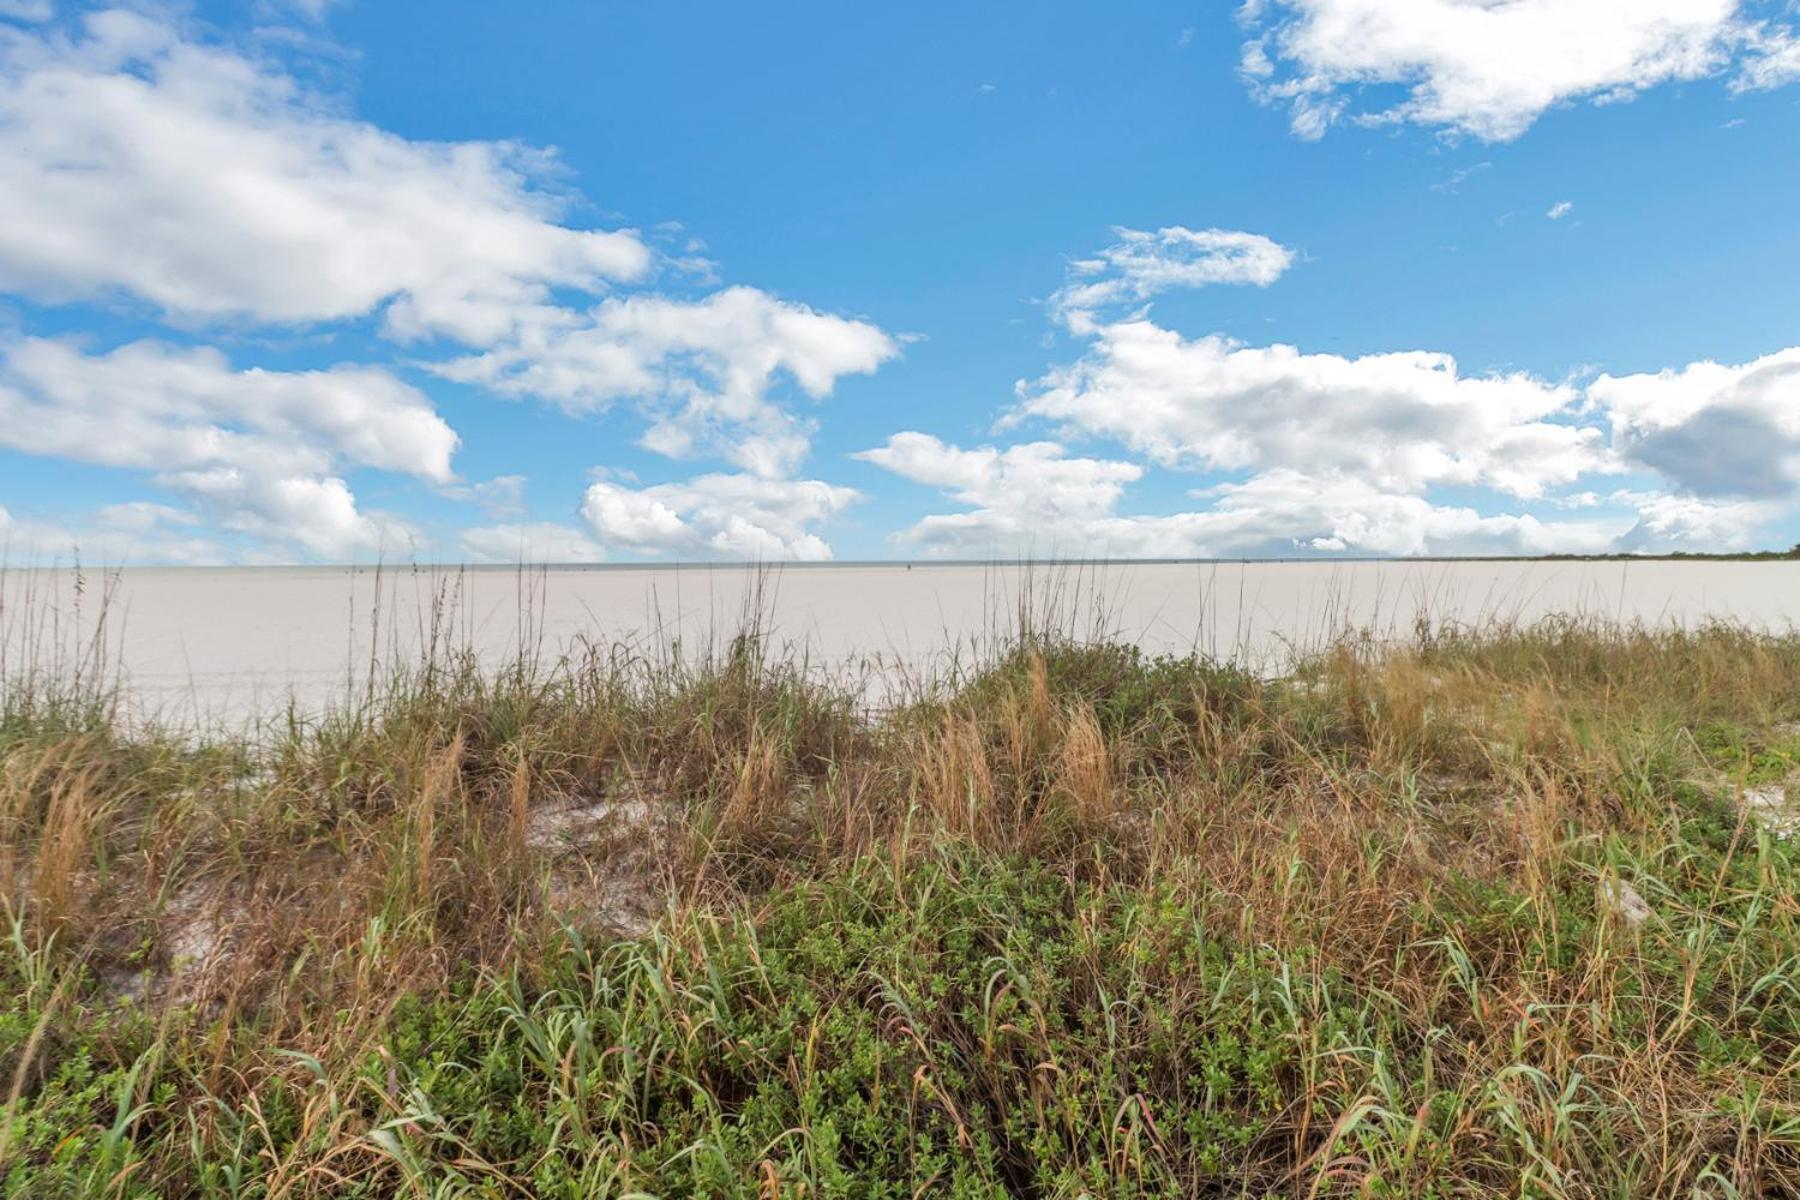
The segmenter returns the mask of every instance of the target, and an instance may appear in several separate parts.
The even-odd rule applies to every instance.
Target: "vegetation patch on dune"
[[[1800,850],[1776,797],[1800,763],[1800,640],[1725,627],[1656,631],[1568,621],[1467,631],[1424,628],[1405,646],[1344,640],[1274,681],[1198,658],[1148,658],[1128,645],[1024,634],[981,665],[877,713],[746,636],[699,664],[599,652],[495,673],[450,655],[329,719],[291,721],[275,738],[207,741],[120,722],[102,690],[12,681],[0,712],[0,992],[0,1175],[9,1196],[67,1196],[1762,1196],[1800,1189]]]

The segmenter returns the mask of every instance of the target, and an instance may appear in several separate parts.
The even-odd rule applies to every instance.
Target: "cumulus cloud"
[[[1693,496],[1623,493],[1614,498],[1635,505],[1640,516],[1635,526],[1619,539],[1618,549],[1630,552],[1646,550],[1689,550],[1699,552],[1754,549],[1756,533],[1781,516],[1781,507],[1765,501],[1711,500]]]
[[[1414,122],[1497,142],[1517,138],[1551,107],[1576,100],[1611,101],[1669,82],[1698,79],[1740,68],[1739,86],[1772,86],[1791,80],[1791,43],[1784,28],[1757,19],[1740,0],[1424,0],[1248,0],[1241,13],[1252,34],[1241,56],[1244,76],[1260,100],[1290,105],[1294,131],[1315,139],[1353,108],[1353,96],[1362,88],[1401,89],[1404,98],[1389,107],[1355,112],[1365,122]]]
[[[580,529],[556,523],[529,523],[525,524],[505,524],[464,529],[459,536],[459,547],[469,562],[490,564],[551,563],[595,563],[605,560],[604,548]]]
[[[588,487],[580,512],[603,547],[676,558],[822,561],[832,558],[831,548],[812,528],[834,517],[861,497],[855,490],[815,480],[771,479],[748,474],[708,474],[687,481],[635,488],[603,479]]]
[[[1269,286],[1293,264],[1295,252],[1260,234],[1212,228],[1197,230],[1172,225],[1153,232],[1114,227],[1116,242],[1094,255],[1071,263],[1071,282],[1052,297],[1052,310],[1067,319],[1086,325],[1093,310],[1123,301],[1143,301],[1168,290],[1218,284]]]
[[[645,274],[652,256],[633,232],[577,229],[556,222],[564,206],[553,191],[533,185],[549,176],[554,162],[541,152],[501,142],[431,143],[410,141],[335,112],[283,74],[226,49],[186,40],[173,26],[139,14],[116,10],[89,14],[75,39],[53,31],[0,42],[0,288],[54,302],[126,293],[176,318],[244,318],[279,324],[355,318],[382,310],[389,331],[407,337],[439,335],[490,345],[548,306],[554,288],[592,289]]]
[[[1567,421],[1574,389],[1523,374],[1463,376],[1451,355],[1427,352],[1393,352],[1355,357],[1305,353],[1289,345],[1250,347],[1217,335],[1190,340],[1141,317],[1096,328],[1088,354],[1022,388],[1011,421],[1029,417],[1055,422],[1079,433],[1113,439],[1165,466],[1227,470],[1292,469],[1359,477],[1389,491],[1411,491],[1433,484],[1485,485],[1527,498],[1604,466],[1601,431]]]
[[[410,556],[424,547],[425,539],[412,523],[396,516],[363,513],[344,480],[336,477],[271,476],[228,466],[208,469],[171,472],[157,476],[157,482],[191,498],[221,528],[246,534],[267,543],[295,542],[312,555],[328,561],[345,561],[360,557],[388,555]]]
[[[106,354],[91,355],[67,340],[22,339],[0,347],[0,445],[23,452],[149,472],[156,483],[197,501],[226,526],[297,543],[323,557],[343,557],[381,548],[388,537],[382,524],[358,511],[347,485],[334,473],[347,465],[401,472],[431,482],[450,483],[458,437],[420,392],[382,369],[359,366],[297,372],[234,369],[216,349],[179,349],[154,341],[132,343]]]
[[[645,295],[608,299],[579,318],[534,325],[512,344],[441,366],[444,375],[506,394],[544,399],[575,413],[595,411],[627,398],[641,403],[652,417],[643,445],[675,459],[713,453],[752,473],[774,478],[792,473],[809,449],[811,426],[770,395],[779,375],[816,400],[830,395],[841,376],[870,373],[899,352],[895,340],[871,323],[817,312],[750,287],[731,287],[695,302]]]
[[[853,455],[915,482],[937,487],[961,503],[989,510],[1005,509],[1023,518],[1050,521],[1097,516],[1111,511],[1126,485],[1141,478],[1144,469],[1134,463],[1067,457],[1062,447],[1050,441],[1015,445],[1002,451],[988,446],[966,451],[918,431],[893,434],[885,445]]]
[[[951,557],[999,557],[1022,553],[1046,556],[1078,556],[1091,553],[1145,556],[1156,533],[1146,526],[1128,530],[1113,513],[1127,485],[1143,477],[1143,468],[1134,463],[1068,455],[1062,446],[1052,442],[1025,443],[1001,450],[988,446],[966,450],[924,433],[908,431],[892,435],[885,444],[853,455],[908,480],[934,488],[970,511],[928,516],[894,539],[933,555]]]
[[[1287,345],[1248,346],[1220,336],[1188,339],[1143,317],[1093,327],[1086,354],[1021,387],[1002,427],[1047,420],[1066,434],[1115,442],[1168,469],[1247,476],[1204,494],[1214,504],[1205,521],[1191,514],[1167,524],[1098,525],[1081,535],[1122,544],[1275,547],[1285,544],[1376,553],[1549,552],[1624,549],[1739,547],[1776,520],[1800,492],[1800,349],[1782,351],[1740,366],[1703,362],[1654,374],[1602,375],[1581,386],[1524,373],[1465,375],[1447,354],[1409,350],[1352,357],[1307,352]],[[1489,508],[1512,501],[1546,501],[1559,508],[1594,507],[1562,490],[1587,479],[1623,475],[1655,478],[1664,490],[1614,494],[1612,508],[1636,509],[1636,525],[1480,515],[1475,507],[1439,505],[1429,498],[1440,488],[1479,489]],[[964,488],[957,498],[976,507],[980,530],[1034,527],[1033,520]],[[945,481],[905,467],[892,449],[868,458],[941,487]]]
[[[166,505],[140,501],[107,506],[69,521],[14,517],[0,507],[0,559],[16,564],[37,565],[64,564],[78,560],[90,564],[123,565],[162,563],[185,565],[216,565],[232,560],[230,549],[198,527],[200,522],[193,513]]]
[[[1231,537],[1237,545],[1277,547],[1285,539],[1298,546],[1325,551],[1345,550],[1376,555],[1589,553],[1607,549],[1620,532],[1618,523],[1598,520],[1543,520],[1531,514],[1483,514],[1470,505],[1439,505],[1420,495],[1387,491],[1357,477],[1322,477],[1290,469],[1279,469],[1212,490],[1217,502],[1209,516],[1218,527],[1210,535]]]
[[[1522,373],[1468,377],[1447,354],[1413,351],[1342,357],[1278,345],[1251,347],[1217,336],[1189,340],[1144,318],[1097,327],[1085,356],[1021,387],[1019,402],[1002,424],[1046,419],[1072,434],[1114,441],[1170,469],[1249,474],[1248,481],[1215,492],[1218,510],[1246,519],[1258,503],[1301,543],[1399,554],[1512,545],[1516,551],[1592,550],[1602,524],[1537,523],[1530,516],[1467,522],[1472,509],[1436,507],[1425,499],[1435,488],[1454,487],[1583,508],[1582,494],[1559,498],[1559,489],[1596,476],[1647,475],[1661,481],[1666,492],[1615,494],[1614,505],[1636,506],[1639,520],[1632,530],[1614,530],[1621,549],[1740,547],[1776,520],[1800,493],[1800,349],[1789,349],[1740,365],[1701,362],[1652,374],[1600,375],[1582,387]],[[1215,538],[1217,524],[1188,528]],[[1296,503],[1309,489],[1316,497],[1310,507]],[[1351,517],[1358,510],[1372,515],[1365,526]]]
[[[1614,447],[1623,458],[1649,468],[1691,494],[1768,500],[1800,496],[1800,348],[1792,348],[1740,365],[1701,362],[1657,373],[1622,376],[1601,375],[1588,386],[1587,395],[1607,414],[1612,426]]]
[[[1282,467],[1195,494],[1205,509],[1161,515],[1122,515],[1115,511],[1125,484],[1138,478],[1142,470],[1131,463],[1066,456],[1060,447],[1042,442],[1005,451],[963,450],[918,433],[894,436],[887,446],[859,455],[909,479],[935,486],[969,510],[926,516],[897,538],[929,555],[949,557],[1002,557],[1022,553],[1063,556],[1180,557],[1287,555],[1311,552],[1346,552],[1386,555],[1589,552],[1606,548],[1631,525],[1629,521],[1543,521],[1529,514],[1484,515],[1467,506],[1440,506],[1421,496],[1388,492],[1355,477],[1318,475]],[[1087,482],[1072,489],[1084,503],[1043,503],[1069,479]]]
[[[318,470],[336,458],[444,483],[453,478],[451,461],[459,439],[422,394],[384,369],[354,365],[298,372],[232,369],[222,353],[211,348],[182,349],[154,341],[137,341],[105,354],[89,355],[71,341],[23,339],[0,347],[0,441],[26,452],[132,467],[169,469],[220,464]]]

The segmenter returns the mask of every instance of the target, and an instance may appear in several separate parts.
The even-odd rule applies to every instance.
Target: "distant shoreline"
[[[982,567],[987,568],[1375,564],[1542,563],[1800,563],[1799,545],[1792,550],[1715,553],[1492,555],[1140,558],[901,559],[806,561],[679,560],[634,562],[526,562],[514,563],[428,562],[237,564],[121,564],[68,562],[50,565],[10,565],[0,562],[0,573],[11,571],[218,571],[301,572],[305,571],[390,572],[430,571],[515,572],[521,569],[584,572],[655,570],[808,570],[888,568],[925,569]]]

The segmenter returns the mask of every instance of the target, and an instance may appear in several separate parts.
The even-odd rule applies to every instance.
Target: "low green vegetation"
[[[1129,1197],[1757,1197],[1800,1191],[1800,808],[1800,640],[1724,627],[1654,632],[1567,622],[1467,631],[1422,628],[1408,646],[1343,641],[1272,681],[1196,658],[1150,658],[1127,646],[1022,636],[980,668],[870,715],[857,688],[823,685],[746,634],[711,662],[683,667],[600,650],[540,671],[437,661],[341,714],[254,740],[203,741],[121,723],[102,695],[15,684],[0,711],[0,1182],[17,1197]]]
[[[1545,561],[1573,560],[1578,561],[1733,561],[1759,562],[1800,560],[1800,543],[1786,550],[1767,549],[1763,550],[1709,553],[1682,551],[1673,551],[1657,554],[1630,553],[1597,555],[1561,554],[1542,556]]]

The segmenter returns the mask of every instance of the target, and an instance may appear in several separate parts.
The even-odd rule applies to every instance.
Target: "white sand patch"
[[[1780,840],[1785,840],[1800,832],[1800,805],[1791,800],[1786,784],[1770,784],[1757,787],[1743,788],[1741,802],[1745,811],[1763,828]]]
[[[201,1002],[215,979],[229,965],[233,944],[231,915],[219,890],[204,883],[188,883],[174,892],[156,917],[156,955],[141,967],[115,965],[102,970],[100,980],[118,1002],[145,1005],[167,1002],[178,1004]]]
[[[1619,919],[1632,928],[1638,928],[1654,915],[1654,911],[1641,895],[1629,884],[1615,876],[1609,875],[1600,881],[1597,891],[1597,900],[1602,910]]]
[[[640,798],[617,797],[588,802],[541,807],[528,813],[524,840],[529,851],[548,861],[547,891],[550,905],[567,919],[588,919],[627,936],[645,932],[667,905],[667,883],[660,864],[666,860],[667,814]]]
[[[590,803],[535,809],[528,814],[525,839],[527,848],[538,854],[549,855],[580,849],[613,834],[645,831],[650,825],[651,807],[641,800],[607,799]]]

